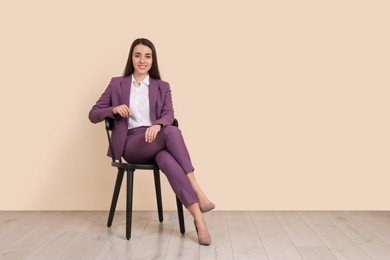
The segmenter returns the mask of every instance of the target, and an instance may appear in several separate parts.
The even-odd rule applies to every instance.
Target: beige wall
[[[0,6],[1,48],[1,155],[0,210],[108,210],[116,174],[105,154],[106,142],[103,126],[90,124],[87,118],[88,111],[106,87],[111,77],[122,74],[130,44],[137,37],[149,37],[156,45],[163,79],[171,83],[176,115],[180,122],[201,185],[220,210],[248,210],[389,209],[390,103],[389,1],[160,1],[147,5],[140,1],[37,1],[1,2]],[[140,171],[135,177],[134,209],[155,209],[155,202],[152,174]],[[174,209],[174,196],[164,176],[163,195],[165,209]],[[122,192],[119,208],[124,208],[124,197]]]

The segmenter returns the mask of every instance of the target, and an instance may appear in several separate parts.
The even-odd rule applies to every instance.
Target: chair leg
[[[154,175],[155,187],[157,204],[159,221],[162,222],[163,222],[163,216],[162,199],[161,190],[160,175],[159,170],[154,170]]]
[[[117,203],[118,198],[120,191],[121,186],[124,174],[124,170],[122,169],[118,169],[118,173],[117,175],[116,182],[113,194],[110,210],[107,225],[109,227],[111,227],[113,220]]]
[[[185,233],[185,225],[184,221],[183,206],[180,200],[176,197],[177,210],[178,214],[179,223],[180,229],[180,233],[183,234]]]
[[[126,236],[127,240],[129,240],[131,236],[132,213],[133,190],[133,186],[134,170],[131,170],[127,171],[127,183],[126,210]]]

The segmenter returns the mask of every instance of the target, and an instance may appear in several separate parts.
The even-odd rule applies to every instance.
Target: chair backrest
[[[108,139],[110,154],[111,152],[112,161],[115,162],[115,156],[111,140],[111,131],[114,125],[114,119],[108,118],[106,118],[105,121],[105,127],[107,135],[107,139]],[[176,120],[175,118],[172,124],[172,125],[177,127],[179,126],[177,118]],[[119,158],[119,162],[122,162],[121,158],[120,160]]]
[[[110,153],[111,153],[112,161],[115,162],[115,156],[111,140],[111,131],[113,127],[114,123],[114,120],[110,118],[106,118],[105,121],[105,126],[107,137],[108,140]],[[121,159],[118,160],[121,162]]]

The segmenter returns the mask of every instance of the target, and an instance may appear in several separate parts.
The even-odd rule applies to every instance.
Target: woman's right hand
[[[132,114],[128,106],[124,104],[113,108],[113,114],[116,115],[114,114],[118,114],[122,117],[125,118],[127,118],[132,115]]]

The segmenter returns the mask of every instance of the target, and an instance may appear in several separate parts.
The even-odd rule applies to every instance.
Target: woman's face
[[[147,74],[151,68],[153,60],[152,57],[152,50],[147,46],[140,44],[139,44],[134,47],[132,56],[132,60],[134,69],[134,73],[139,76]]]

